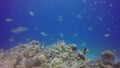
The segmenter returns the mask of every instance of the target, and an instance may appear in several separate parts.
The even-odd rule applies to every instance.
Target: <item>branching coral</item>
[[[120,62],[113,63],[114,61],[115,54],[111,51],[109,50],[103,51],[101,55],[101,59],[95,60],[94,59],[94,63],[92,64],[93,65],[89,64],[90,59],[85,56],[87,52],[87,48],[85,48],[82,52],[81,50],[77,50],[77,45],[73,44],[67,44],[63,41],[60,41],[51,45],[51,46],[44,48],[41,47],[43,46],[39,41],[35,41],[35,40],[29,43],[25,44],[21,44],[17,46],[16,47],[9,50],[0,50],[0,68],[120,68]]]

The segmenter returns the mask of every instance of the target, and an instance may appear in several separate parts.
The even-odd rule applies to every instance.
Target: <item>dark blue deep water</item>
[[[0,48],[3,49],[8,49],[16,46],[20,43],[26,43],[32,40],[38,40],[47,45],[54,43],[60,40],[64,40],[67,43],[73,43],[77,44],[78,48],[82,49],[86,47],[87,48],[89,49],[89,56],[94,57],[99,54],[100,54],[101,51],[108,49],[115,51],[118,56],[120,53],[120,1],[118,0],[1,0],[0,3]],[[119,55],[118,58],[120,58]]]

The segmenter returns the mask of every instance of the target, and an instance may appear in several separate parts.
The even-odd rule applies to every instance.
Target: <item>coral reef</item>
[[[102,58],[97,59],[93,61],[92,60],[93,64],[90,64],[91,60],[84,55],[86,55],[88,51],[87,52],[87,48],[85,48],[82,52],[81,50],[77,50],[77,45],[73,44],[67,44],[63,41],[60,41],[49,46],[47,46],[44,48],[43,49],[44,44],[43,46],[39,41],[36,41],[34,40],[26,44],[21,44],[17,46],[14,48],[7,50],[2,50],[1,48],[0,53],[0,68],[120,68],[120,62],[118,62],[114,63],[114,59],[115,55],[112,51],[108,50],[102,52],[101,57]]]

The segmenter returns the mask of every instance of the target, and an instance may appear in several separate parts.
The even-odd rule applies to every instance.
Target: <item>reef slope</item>
[[[85,49],[81,51],[82,50],[78,50],[75,48],[77,48],[75,44],[67,44],[63,41],[60,41],[51,45],[46,47],[43,45],[38,41],[33,40],[33,41],[30,42],[26,44],[20,44],[14,48],[7,50],[2,50],[1,48],[0,53],[0,68],[120,68],[120,62],[113,63],[114,61],[115,54],[112,51],[108,50],[102,52],[101,54],[101,58],[97,59],[93,61],[92,59],[92,61],[88,58],[86,58],[87,49],[85,47]],[[92,64],[90,63],[91,61],[92,63]]]

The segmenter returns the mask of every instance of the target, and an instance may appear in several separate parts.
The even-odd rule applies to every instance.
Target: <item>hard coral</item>
[[[109,50],[105,50],[107,51],[102,52],[102,60],[105,65],[112,65],[112,63],[114,59],[115,54],[111,51]]]
[[[77,49],[77,45],[73,44],[67,44],[63,41],[60,41],[51,45],[51,46],[44,48],[40,47],[42,46],[40,42],[34,40],[29,43],[25,44],[20,44],[22,45],[16,46],[16,47],[9,50],[0,50],[0,68],[120,68],[120,62],[114,63],[113,64],[115,55],[112,51],[108,50],[104,51],[101,55],[102,59],[99,58],[98,60],[93,60],[94,62],[95,63],[89,64],[90,59],[85,56],[88,51],[87,52],[87,48],[86,47],[83,51],[79,50],[75,50]]]

